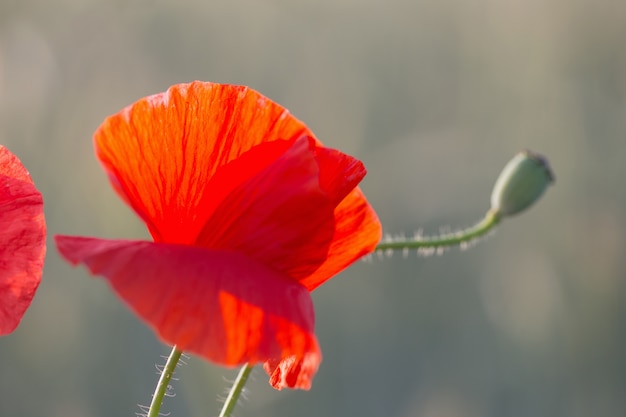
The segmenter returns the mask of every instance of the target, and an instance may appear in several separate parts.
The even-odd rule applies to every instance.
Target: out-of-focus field
[[[0,415],[4,417],[88,417],[133,416],[140,404],[148,404],[157,378],[155,366],[168,351],[103,283],[61,261],[52,243],[53,233],[148,239],[144,226],[114,194],[93,155],[91,135],[104,118],[141,97],[195,79],[248,85],[286,106],[327,144],[361,158],[370,171],[362,186],[388,233],[438,232],[440,226],[455,228],[470,225],[488,209],[490,189],[501,168],[519,149],[530,148],[549,156],[558,181],[528,213],[504,222],[496,234],[469,251],[451,250],[441,257],[395,256],[356,264],[315,292],[318,334],[325,358],[310,392],[272,391],[262,370],[257,370],[236,416],[485,417],[562,417],[623,416],[626,409],[626,46],[626,2],[605,0],[403,1],[397,0],[85,1],[3,0],[0,4],[0,141],[21,158],[44,195],[50,236],[44,278],[33,304],[15,333],[0,340]],[[174,387],[177,396],[167,400],[162,410],[176,416],[217,416],[222,394],[235,373],[192,357],[179,370]]]

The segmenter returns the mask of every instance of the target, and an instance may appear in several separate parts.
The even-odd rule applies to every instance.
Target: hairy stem
[[[147,417],[155,417],[159,416],[160,410],[170,381],[175,371],[178,362],[183,352],[179,350],[174,345],[172,350],[162,371],[154,393]]]
[[[225,401],[222,409],[218,417],[230,417],[243,391],[244,387],[253,368],[250,364],[245,364],[240,370],[237,376]]]
[[[388,242],[384,242],[379,244],[375,249],[385,251],[389,250],[424,249],[433,249],[450,247],[470,243],[492,230],[501,221],[501,216],[497,211],[489,210],[483,219],[475,225],[463,230],[457,232],[425,237],[418,236],[414,238],[398,239]]]

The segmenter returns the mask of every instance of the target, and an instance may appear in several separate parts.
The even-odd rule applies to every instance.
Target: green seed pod
[[[554,178],[547,160],[539,154],[527,150],[519,153],[507,164],[496,181],[491,197],[491,210],[503,217],[516,214],[526,209],[539,199],[549,184],[553,182]]]

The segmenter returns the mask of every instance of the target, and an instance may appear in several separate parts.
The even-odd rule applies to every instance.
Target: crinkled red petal
[[[291,388],[296,387],[306,390],[310,389],[313,378],[319,365],[319,359],[314,353],[301,358],[293,356],[280,360],[273,359],[264,363],[264,368],[270,377],[270,385],[278,390],[287,387]]]
[[[102,163],[115,189],[146,223],[155,240],[173,243],[191,244],[206,222],[210,204],[217,200],[270,164],[290,146],[289,142],[306,135],[312,137],[312,133],[284,108],[247,87],[198,82],[173,86],[167,92],[142,99],[105,120],[94,135],[97,156]],[[210,189],[208,183],[217,172],[249,151],[253,152],[246,157],[248,164],[238,164],[238,170],[229,170],[230,181],[223,182],[224,189]],[[282,141],[274,146],[267,143]]]
[[[290,371],[291,377],[276,384],[277,388],[287,387],[307,389],[321,360],[321,355],[314,332],[314,312],[309,292],[298,283],[240,253],[205,249],[200,247],[140,241],[110,240],[56,235],[55,240],[60,253],[72,264],[84,263],[93,274],[104,276],[120,297],[168,343],[175,344],[182,350],[195,353],[218,364],[233,365],[290,359],[303,362],[307,365]]]

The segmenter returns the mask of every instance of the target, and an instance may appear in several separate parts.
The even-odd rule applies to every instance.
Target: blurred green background
[[[470,225],[488,209],[490,189],[504,164],[520,149],[528,148],[548,155],[558,180],[536,207],[521,216],[505,221],[496,234],[469,251],[451,250],[443,256],[375,259],[358,263],[316,291],[317,331],[325,358],[310,392],[272,391],[262,370],[256,370],[236,416],[487,417],[623,416],[626,411],[625,203],[626,197],[626,2],[618,0],[416,0],[300,0],[162,1],[1,0],[0,5],[0,141],[20,157],[45,196],[49,238],[44,280],[18,331],[0,341],[0,417],[86,417],[133,416],[140,404],[148,404],[157,379],[155,366],[168,351],[101,282],[61,261],[50,238],[57,233],[124,238],[149,238],[140,220],[113,194],[93,154],[91,135],[104,118],[143,96],[163,91],[173,83],[201,80],[248,85],[286,106],[327,144],[361,158],[370,171],[362,186],[389,233],[438,232],[441,225],[453,229]],[[162,410],[176,416],[217,416],[222,394],[236,373],[192,357],[178,370],[174,397],[167,400]]]

